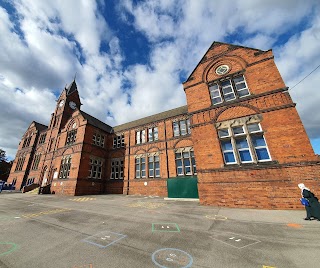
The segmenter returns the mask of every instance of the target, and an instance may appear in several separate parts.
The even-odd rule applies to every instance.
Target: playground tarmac
[[[150,268],[154,267],[171,268],[193,267],[206,268],[273,268],[298,268],[305,267],[316,268],[320,267],[320,221],[304,221],[305,210],[272,210],[238,209],[219,207],[201,206],[198,202],[165,200],[159,197],[147,196],[101,195],[80,196],[76,197],[51,195],[38,195],[1,192],[0,197],[0,267],[21,268],[63,267],[74,268],[125,268]]]

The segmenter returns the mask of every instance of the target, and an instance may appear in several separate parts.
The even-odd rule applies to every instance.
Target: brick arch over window
[[[226,108],[223,109],[217,113],[215,119],[214,117],[214,122],[219,122],[232,119],[234,118],[238,118],[250,115],[259,114],[260,114],[260,110],[253,106],[249,105],[241,104],[243,105],[239,105]]]
[[[160,150],[160,148],[155,146],[150,147],[147,151],[148,153],[155,152],[159,152]]]
[[[73,129],[77,129],[79,126],[79,119],[77,118],[72,118],[68,123],[66,129],[68,131],[72,130],[73,128],[73,124],[76,123],[76,127]]]
[[[61,156],[69,155],[74,153],[74,148],[72,147],[68,147],[70,148],[66,148],[62,151]]]
[[[174,145],[173,148],[188,147],[193,146],[193,142],[192,142],[191,138],[185,138],[187,139],[182,139],[177,141]]]
[[[132,154],[137,155],[146,154],[146,150],[142,149],[139,149],[137,150]]]
[[[218,66],[223,65],[228,65],[230,69],[227,74],[230,74],[235,73],[245,69],[246,68],[248,64],[245,60],[238,56],[226,56],[218,60],[214,60],[210,63],[208,64],[203,73],[202,80],[205,82],[209,82],[223,77],[223,75],[217,75],[215,71]]]

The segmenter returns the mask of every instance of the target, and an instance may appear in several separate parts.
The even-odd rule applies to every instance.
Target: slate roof
[[[66,88],[65,88],[67,95],[69,95],[75,91],[77,91],[77,85],[74,79],[71,84]]]
[[[48,126],[42,124],[35,121],[33,121],[35,124],[36,129],[40,131],[46,130],[48,127]]]
[[[113,127],[114,132],[124,131],[125,130],[133,128],[139,126],[162,120],[173,117],[178,115],[187,114],[188,112],[187,105],[173,109],[143,118],[133,121],[117,126]]]
[[[87,120],[89,124],[102,130],[109,133],[112,133],[112,127],[106,124],[94,117],[80,110],[81,115]]]

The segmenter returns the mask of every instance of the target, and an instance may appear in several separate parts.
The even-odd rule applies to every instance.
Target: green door
[[[171,178],[167,179],[167,183],[168,195],[169,198],[199,198],[198,191],[197,181],[197,177],[195,176],[193,177],[179,177]]]

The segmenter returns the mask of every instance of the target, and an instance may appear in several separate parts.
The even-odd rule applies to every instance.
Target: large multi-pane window
[[[191,150],[186,151],[180,150],[182,151],[177,151],[175,154],[176,167],[178,176],[193,175],[197,173],[196,170],[196,165],[195,161],[194,152]]]
[[[64,156],[61,161],[59,177],[59,179],[66,179],[68,178],[70,174],[71,162],[71,155],[67,155],[69,156]]]
[[[124,177],[124,160],[122,159],[112,159],[111,162],[111,175],[110,179],[123,179]]]
[[[124,134],[120,134],[122,135],[118,135],[113,138],[113,148],[120,148],[125,146],[124,139]]]
[[[160,177],[160,164],[159,155],[151,155],[153,156],[148,156],[148,177]]]
[[[255,123],[251,124],[245,124],[238,126],[232,126],[224,128],[218,129],[218,134],[220,141],[225,163],[230,164],[250,163],[259,162],[270,161],[271,159],[267,145],[264,137],[263,132],[259,123]]]
[[[41,135],[39,139],[39,144],[43,144],[44,143],[46,139],[46,135],[48,134],[44,133],[42,134]]]
[[[24,141],[22,148],[28,147],[30,144],[31,138],[33,137],[29,136],[31,137],[26,138]]]
[[[159,178],[160,176],[160,158],[158,153],[150,153],[152,154],[142,155],[135,158],[135,164],[136,178],[147,178],[145,177],[154,178]]]
[[[136,178],[145,178],[146,176],[146,157],[144,156],[142,157],[136,157],[135,160],[135,166],[136,174]]]
[[[67,133],[66,145],[69,145],[74,143],[76,139],[77,130],[72,130]]]
[[[237,76],[232,78],[221,80],[220,81],[209,84],[209,88],[212,101],[213,105],[218,104],[226,101],[230,101],[232,100],[250,95],[250,93],[243,75],[239,76]]]
[[[30,185],[34,183],[35,178],[34,177],[32,178],[28,178],[26,184],[26,185]]]
[[[187,120],[182,120],[174,122],[173,123],[173,128],[174,136],[183,136],[191,133],[190,124],[190,119],[185,119]]]
[[[142,130],[136,131],[136,144],[141,144],[146,142],[150,142],[157,141],[158,139],[158,127],[149,127],[149,128]]]
[[[23,167],[25,160],[25,155],[21,155],[18,159],[16,166],[15,171],[21,171]]]
[[[104,135],[101,135],[97,133],[94,133],[93,136],[93,144],[101,147],[104,147],[104,143],[105,139]]]
[[[158,139],[158,127],[149,127],[148,130],[148,141],[150,142],[159,140]]]
[[[146,130],[138,130],[140,131],[136,131],[136,144],[138,144],[145,143],[146,141]]]
[[[102,172],[103,160],[98,158],[90,158],[90,163],[89,178],[96,179],[101,179]]]
[[[36,154],[34,157],[33,163],[31,169],[34,170],[38,169],[38,166],[41,158],[41,154]]]

